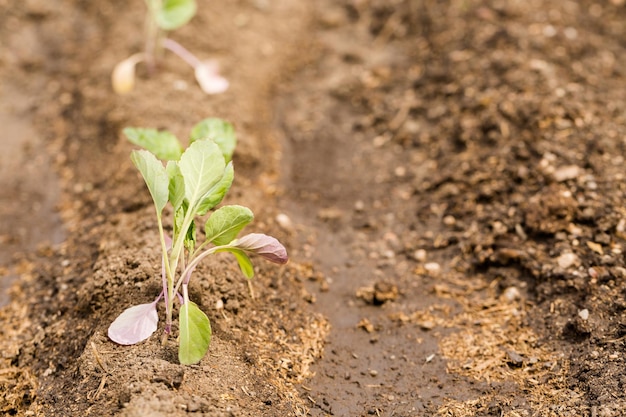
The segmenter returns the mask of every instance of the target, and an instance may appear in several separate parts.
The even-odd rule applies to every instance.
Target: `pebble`
[[[434,262],[429,262],[424,265],[424,269],[430,274],[433,275],[437,275],[441,272],[441,267],[438,263]]]
[[[427,256],[427,252],[423,249],[419,249],[414,252],[413,256],[415,259],[416,260],[420,262],[424,262],[425,261]]]
[[[588,309],[583,309],[578,312],[578,316],[583,320],[585,321],[588,320],[589,316],[589,312]]]
[[[508,232],[508,228],[505,224],[500,221],[496,221],[492,223],[492,229],[495,235],[498,236],[504,235]]]
[[[504,290],[503,295],[504,299],[510,302],[515,301],[521,299],[521,294],[518,288],[513,286],[509,287]]]
[[[376,330],[374,325],[366,318],[362,318],[357,325],[357,328],[361,328],[367,332],[368,333],[372,333]]]
[[[565,253],[560,255],[557,259],[557,263],[561,268],[566,269],[567,269],[573,266],[577,266],[580,262],[580,261],[579,257],[575,254],[571,253]]]
[[[454,216],[450,215],[446,215],[443,219],[443,223],[447,226],[453,226],[456,222],[456,220]]]
[[[581,170],[578,166],[574,165],[570,165],[561,167],[555,170],[553,174],[553,178],[558,182],[562,182],[573,179],[577,178],[580,174]]]
[[[281,213],[276,216],[276,221],[280,227],[287,231],[292,230],[293,228],[293,224],[289,216],[283,213]]]
[[[603,249],[601,244],[595,242],[589,241],[587,242],[586,242],[588,247],[593,251],[601,255],[603,254]]]
[[[419,326],[422,330],[432,330],[436,325],[436,323],[434,321],[430,320],[427,320],[423,321],[418,324]]]
[[[372,369],[372,370],[369,371],[369,374],[374,377],[378,375],[378,371]]]

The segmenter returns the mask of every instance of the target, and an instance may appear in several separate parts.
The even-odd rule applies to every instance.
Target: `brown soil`
[[[263,1],[199,2],[199,15],[171,36],[203,58],[218,58],[233,87],[221,96],[205,96],[193,81],[193,73],[168,54],[156,74],[141,73],[134,92],[122,97],[112,94],[108,78],[115,63],[142,48],[143,2],[0,0],[0,119],[4,134],[0,176],[5,192],[0,195],[2,283],[14,282],[1,313],[0,409],[5,415],[92,416],[327,416],[620,416],[626,406],[624,360],[626,309],[624,146],[626,135],[626,7],[622,0],[555,2],[545,0],[479,2],[419,0]],[[211,320],[215,335],[209,352],[199,366],[178,365],[175,339],[162,347],[159,334],[136,346],[118,346],[106,338],[107,325],[128,306],[152,300],[159,290],[159,259],[156,225],[146,188],[127,157],[132,147],[119,133],[124,126],[167,128],[182,137],[204,117],[221,117],[234,122],[240,141],[235,155],[236,181],[225,201],[252,207],[257,219],[249,229],[274,235],[287,245],[292,261],[284,268],[257,262],[257,275],[250,288],[230,257],[217,257],[202,266],[190,291]]]

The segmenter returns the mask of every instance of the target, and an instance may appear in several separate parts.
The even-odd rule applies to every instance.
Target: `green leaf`
[[[174,208],[175,212],[180,207],[184,200],[185,194],[185,190],[184,179],[181,173],[177,163],[174,161],[168,161],[166,167],[166,171],[168,175],[169,179],[169,200]]]
[[[230,188],[234,179],[234,168],[231,160],[224,170],[224,174],[219,182],[213,186],[201,200],[200,204],[198,206],[196,213],[201,216],[205,214],[210,210],[220,203]]]
[[[213,213],[206,222],[205,227],[206,239],[218,246],[226,245],[236,238],[240,231],[253,220],[254,216],[251,210],[245,207],[236,205],[232,205],[222,207]]]
[[[156,18],[158,26],[162,29],[167,31],[176,29],[184,25],[196,14],[197,6],[195,0],[163,0],[161,8],[157,13]]]
[[[134,164],[141,173],[153,199],[158,212],[161,213],[167,203],[169,195],[168,187],[169,179],[165,169],[161,162],[151,153],[145,150],[136,150],[131,152],[131,159]]]
[[[143,148],[153,153],[158,159],[165,160],[178,160],[183,152],[183,148],[175,135],[167,131],[159,131],[155,129],[139,128],[132,128],[128,127],[123,130],[124,134],[130,142]]]
[[[234,128],[232,124],[223,120],[216,118],[208,118],[195,125],[191,132],[190,142],[206,139],[213,140],[220,148],[227,162],[231,160],[237,143]]]
[[[221,180],[224,174],[225,162],[218,146],[211,141],[196,141],[190,145],[181,157],[178,164],[181,173],[184,179],[185,189],[185,196],[191,209],[195,210],[198,202],[206,195],[209,190]]]
[[[198,307],[195,303],[188,301],[180,307],[179,315],[180,333],[179,358],[180,363],[184,365],[191,365],[200,362],[208,350],[211,339],[211,328],[209,319]]]
[[[230,247],[225,247],[215,251],[216,253],[221,252],[229,252],[233,254],[237,260],[237,261],[242,272],[246,278],[250,279],[254,277],[254,270],[252,262],[244,251],[236,248]]]
[[[183,223],[187,208],[186,204],[182,204],[176,211],[174,215],[174,233],[172,238],[175,242],[176,241],[181,232],[181,228],[183,227]]]
[[[191,223],[188,229],[185,237],[184,244],[190,254],[194,250],[196,243],[196,227],[195,222],[191,222]]]

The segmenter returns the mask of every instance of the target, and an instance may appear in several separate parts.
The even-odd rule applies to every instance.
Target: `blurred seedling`
[[[117,64],[112,73],[112,83],[114,91],[119,94],[129,93],[134,87],[137,64],[144,62],[147,66],[150,73],[156,68],[158,58],[162,55],[164,50],[168,50],[174,53],[194,69],[196,79],[204,92],[208,94],[217,94],[228,90],[229,82],[219,74],[217,61],[212,60],[202,61],[178,43],[166,36],[168,32],[180,28],[189,22],[197,12],[196,0],[144,0],[147,7],[145,37],[145,47],[143,52],[134,54]]]
[[[147,339],[158,329],[157,303],[164,299],[166,320],[163,337],[164,343],[172,332],[172,320],[174,308],[177,302],[179,327],[179,360],[182,365],[199,363],[208,350],[211,338],[211,327],[208,317],[189,297],[188,286],[193,273],[199,263],[209,255],[225,252],[233,253],[245,278],[252,279],[254,271],[249,255],[258,255],[274,263],[283,264],[288,261],[286,250],[278,240],[265,234],[253,233],[238,237],[243,228],[254,219],[251,209],[237,205],[225,205],[213,211],[204,224],[204,238],[199,241],[196,222],[219,204],[231,186],[234,176],[232,156],[237,142],[232,125],[219,119],[205,119],[194,127],[190,136],[190,145],[184,150],[175,135],[167,131],[139,128],[125,128],[124,133],[131,142],[145,149],[132,151],[131,160],[140,172],[152,197],[155,209],[162,255],[161,292],[153,302],[133,306],[122,312],[109,327],[108,336],[115,342],[125,345],[132,345]],[[164,209],[169,202],[172,209],[172,237],[165,232],[163,218]]]

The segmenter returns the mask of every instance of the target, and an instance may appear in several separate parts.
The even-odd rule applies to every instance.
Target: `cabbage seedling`
[[[145,35],[146,39],[144,52],[134,54],[117,64],[112,73],[112,83],[114,91],[119,94],[129,93],[134,87],[136,65],[144,61],[150,70],[153,70],[156,64],[156,57],[160,55],[164,48],[174,53],[194,69],[196,79],[205,93],[210,94],[222,93],[228,89],[229,82],[219,74],[217,64],[215,60],[202,61],[178,43],[165,36],[167,32],[181,27],[188,23],[196,13],[197,9],[196,0],[144,0],[147,6],[146,27]]]
[[[189,298],[188,285],[195,269],[204,258],[215,253],[228,252],[234,255],[245,277],[252,279],[254,272],[249,255],[258,255],[274,263],[283,264],[288,261],[286,250],[277,239],[263,234],[253,233],[238,237],[243,228],[254,219],[251,209],[237,205],[225,205],[213,211],[204,224],[204,239],[198,240],[196,218],[206,214],[220,203],[232,184],[234,173],[231,159],[236,142],[233,126],[219,119],[205,119],[192,129],[189,146],[185,149],[171,132],[139,128],[125,128],[124,133],[130,141],[145,148],[132,151],[131,160],[140,172],[152,197],[156,213],[162,256],[162,291],[153,302],[131,307],[122,312],[109,327],[108,336],[115,342],[125,345],[135,344],[148,338],[156,331],[158,322],[157,305],[162,298],[165,303],[165,316],[164,342],[172,330],[172,317],[176,301],[179,305],[179,361],[183,364],[196,364],[203,358],[209,347],[211,336],[209,317]],[[169,202],[172,208],[172,238],[165,233],[163,222],[164,209]]]

